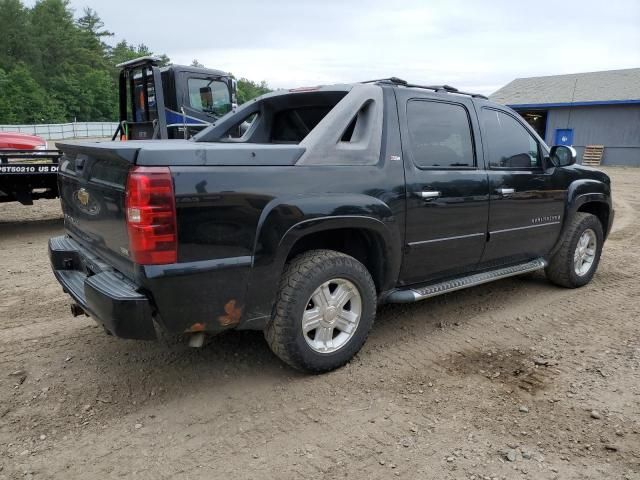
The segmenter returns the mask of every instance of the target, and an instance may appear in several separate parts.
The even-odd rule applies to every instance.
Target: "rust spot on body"
[[[201,332],[205,330],[205,326],[206,327],[204,323],[196,323],[186,330],[186,332]]]
[[[238,324],[240,320],[242,312],[242,307],[236,307],[236,300],[232,299],[224,305],[225,315],[218,316],[218,321],[221,326],[230,326]]]

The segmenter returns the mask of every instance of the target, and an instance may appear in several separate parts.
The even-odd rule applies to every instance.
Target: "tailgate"
[[[61,203],[64,216],[65,229],[76,240],[119,270],[131,277],[133,276],[133,264],[128,256],[129,244],[126,221],[125,198],[125,190],[129,169],[135,164],[138,148],[125,143],[105,142],[104,143],[56,144],[63,152],[60,162],[60,169],[58,178]]]

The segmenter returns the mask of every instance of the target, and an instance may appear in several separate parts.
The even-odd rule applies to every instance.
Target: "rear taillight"
[[[168,167],[138,167],[130,169],[126,189],[126,215],[129,239],[130,257],[135,263],[144,265],[177,263],[177,234],[175,201],[172,178]]]

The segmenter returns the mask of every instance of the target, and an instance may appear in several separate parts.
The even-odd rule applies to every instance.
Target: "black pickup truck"
[[[285,362],[303,371],[322,372],[342,366],[360,350],[374,321],[377,304],[413,301],[544,268],[550,281],[567,288],[583,286],[592,279],[613,220],[610,180],[603,172],[576,165],[575,150],[564,146],[550,148],[513,110],[447,86],[416,86],[395,78],[370,82],[275,92],[241,105],[190,140],[107,143],[61,144],[59,186],[67,235],[50,239],[49,253],[54,275],[73,299],[72,312],[91,315],[111,334],[123,338],[154,339],[169,333],[189,336],[194,347],[202,343],[204,336],[230,329],[262,329],[271,348]]]

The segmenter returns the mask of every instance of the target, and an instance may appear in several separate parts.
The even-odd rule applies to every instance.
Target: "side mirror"
[[[576,163],[577,159],[577,153],[575,149],[570,146],[561,145],[557,145],[550,148],[550,157],[553,163],[558,167],[563,167],[572,165]]]

